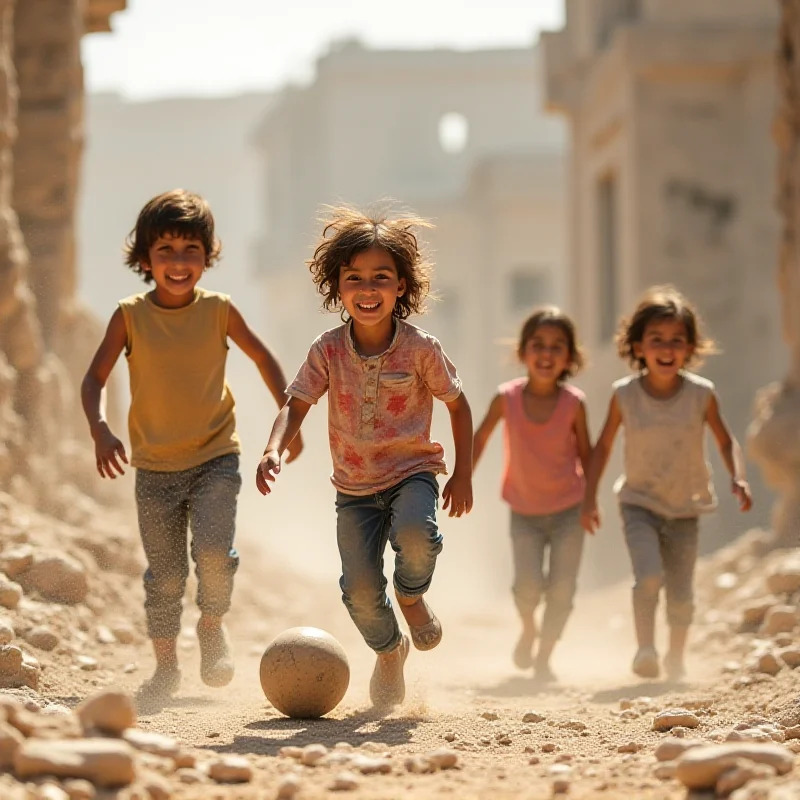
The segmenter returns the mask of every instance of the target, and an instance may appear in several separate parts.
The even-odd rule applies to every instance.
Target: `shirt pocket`
[[[416,383],[416,376],[410,373],[398,372],[387,372],[381,374],[379,379],[380,385],[393,390],[401,389],[406,387],[410,388]]]

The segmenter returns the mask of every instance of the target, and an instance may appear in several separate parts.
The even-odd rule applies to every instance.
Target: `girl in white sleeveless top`
[[[601,524],[595,495],[620,425],[625,427],[624,472],[615,485],[634,574],[633,603],[638,650],[633,662],[633,671],[642,678],[657,678],[661,670],[655,646],[655,616],[661,587],[665,590],[670,637],[664,667],[669,679],[679,679],[684,673],[684,652],[693,610],[693,575],[697,555],[698,515],[715,510],[716,502],[705,450],[705,427],[710,427],[731,480],[731,489],[744,512],[752,506],[741,449],[722,416],[713,383],[684,370],[691,364],[697,364],[703,355],[713,352],[713,343],[702,335],[696,311],[671,285],[649,289],[630,318],[622,321],[617,338],[618,352],[637,372],[615,383],[607,418],[592,455],[581,516],[585,530],[593,532]]]

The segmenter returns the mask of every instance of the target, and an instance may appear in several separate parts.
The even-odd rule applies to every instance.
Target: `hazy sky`
[[[330,39],[356,36],[369,46],[405,48],[443,46],[461,48],[529,45],[541,29],[559,28],[563,22],[563,0],[407,0],[393,5],[375,0],[128,0],[128,9],[113,16],[113,34],[95,34],[82,40],[88,90],[116,90],[131,98],[194,94],[226,94],[245,90],[277,88],[290,79],[308,79],[315,57],[324,51]]]

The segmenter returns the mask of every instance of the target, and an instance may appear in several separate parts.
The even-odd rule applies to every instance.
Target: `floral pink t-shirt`
[[[461,381],[437,339],[424,331],[404,321],[397,321],[393,339],[387,350],[377,356],[361,357],[354,348],[350,322],[325,332],[312,343],[307,358],[287,390],[287,394],[313,405],[328,391],[328,427],[333,466],[332,482],[339,491],[353,495],[366,495],[385,490],[411,475],[423,472],[446,473],[443,445],[431,440],[430,433],[434,397],[445,402],[455,401],[461,392]]]

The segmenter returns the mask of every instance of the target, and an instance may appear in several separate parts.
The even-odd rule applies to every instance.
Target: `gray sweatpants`
[[[203,613],[219,617],[229,611],[234,575],[240,561],[234,543],[237,498],[242,482],[239,470],[239,455],[229,453],[189,469],[176,472],[162,472],[136,469],[135,489],[140,533],[148,565],[144,576],[145,604],[148,632],[150,638],[175,638],[179,635],[182,604],[189,567],[187,548],[188,529],[191,525],[191,554],[198,582],[197,605]]]
[[[621,509],[625,536],[634,574],[633,601],[637,630],[654,631],[656,610],[662,585],[665,590],[667,619],[671,627],[685,627],[691,623],[693,615],[693,579],[698,547],[698,517],[669,519],[642,507],[623,503]]]
[[[572,609],[585,536],[580,523],[579,506],[553,514],[538,516],[527,516],[511,511],[511,533],[514,567],[513,595],[520,614],[526,616],[534,612],[544,594],[545,602],[540,638],[553,642],[560,638]]]

